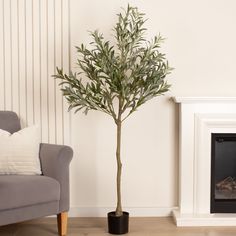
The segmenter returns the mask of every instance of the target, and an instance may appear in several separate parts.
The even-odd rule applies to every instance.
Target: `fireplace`
[[[236,146],[236,108],[236,97],[227,98],[207,97],[175,97],[174,101],[178,104],[179,110],[179,201],[178,208],[172,212],[177,226],[236,226],[236,193],[234,189],[236,185]]]
[[[212,136],[211,149],[211,204],[210,213],[236,213],[236,134],[230,133],[212,133],[211,138]]]

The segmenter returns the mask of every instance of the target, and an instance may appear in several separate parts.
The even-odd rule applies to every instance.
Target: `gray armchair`
[[[41,144],[39,155],[43,174],[39,176],[7,175],[0,175],[0,226],[46,216],[56,214],[58,222],[58,231],[59,235],[66,235],[67,227],[67,213],[69,209],[69,165],[72,158],[73,152],[71,148],[63,145]],[[16,132],[21,129],[19,119],[14,112],[6,111],[0,111],[0,128],[12,133]]]

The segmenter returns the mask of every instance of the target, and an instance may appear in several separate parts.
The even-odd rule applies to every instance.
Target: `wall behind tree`
[[[118,13],[127,6],[128,2],[133,6],[137,6],[147,17],[147,38],[151,38],[160,32],[166,40],[161,49],[166,55],[171,66],[176,68],[168,78],[172,86],[171,90],[167,95],[154,99],[143,106],[124,123],[122,137],[122,153],[123,167],[122,188],[124,209],[130,211],[132,215],[140,216],[145,215],[149,216],[168,215],[174,207],[178,206],[178,107],[170,100],[170,96],[235,96],[236,78],[235,66],[236,60],[236,29],[234,25],[236,18],[235,12],[236,4],[234,0],[225,1],[221,0],[188,0],[170,1],[150,0],[146,1],[136,0],[115,0],[111,1],[105,0],[94,1],[88,0],[0,0],[0,110],[14,110],[20,115],[23,126],[38,122],[42,128],[42,140],[46,142],[71,144],[75,153],[71,166],[71,216],[104,216],[108,210],[114,209],[116,202],[115,182],[116,174],[115,145],[116,132],[114,122],[103,113],[91,111],[87,116],[81,113],[74,114],[66,112],[67,104],[63,99],[56,82],[50,76],[55,73],[55,66],[63,67],[67,71],[71,69],[76,72],[76,50],[74,46],[84,43],[89,45],[90,39],[88,31],[97,29],[101,31],[108,40],[112,40],[112,29],[116,22]]]
[[[125,122],[123,132],[122,155],[124,167],[123,176],[123,205],[136,215],[164,215],[169,213],[172,208],[178,205],[178,108],[168,97],[173,96],[235,96],[236,74],[235,70],[236,56],[236,29],[234,25],[236,18],[234,12],[236,2],[232,0],[226,2],[221,0],[198,1],[188,0],[173,1],[169,0],[165,1],[152,0],[146,1],[129,0],[113,1],[103,0],[99,1],[71,0],[71,25],[72,63],[76,62],[76,50],[72,47],[81,43],[89,43],[90,39],[88,31],[97,29],[101,31],[107,39],[112,40],[112,28],[115,24],[117,19],[116,14],[129,3],[146,13],[148,19],[146,23],[148,39],[159,33],[167,39],[160,50],[165,53],[171,65],[175,69],[169,77],[169,81],[172,85],[171,90],[166,96],[154,99],[143,106]],[[73,164],[74,175],[73,182],[73,188],[78,187],[77,194],[73,195],[72,202],[79,207],[96,207],[99,214],[104,207],[111,207],[115,205],[115,127],[112,121],[106,115],[95,112],[91,112],[86,118],[82,113],[72,117],[73,128],[72,139],[76,148],[78,155]]]

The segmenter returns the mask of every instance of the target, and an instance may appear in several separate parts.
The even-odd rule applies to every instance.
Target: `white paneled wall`
[[[69,18],[70,4],[70,0],[0,0],[0,110],[11,110],[16,112],[20,116],[23,127],[36,123],[41,126],[42,142],[59,143],[70,143],[70,115],[67,111],[67,105],[58,86],[59,81],[57,81],[51,76],[56,73],[56,66],[63,67],[64,71],[68,71],[70,67],[70,22]]]

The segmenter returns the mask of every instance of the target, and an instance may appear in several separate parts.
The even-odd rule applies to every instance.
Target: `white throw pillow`
[[[25,175],[39,175],[43,172],[41,172],[39,156],[40,138],[39,127],[35,125],[34,126],[28,127],[21,130],[12,134],[4,130],[0,129],[0,175],[10,174]]]

